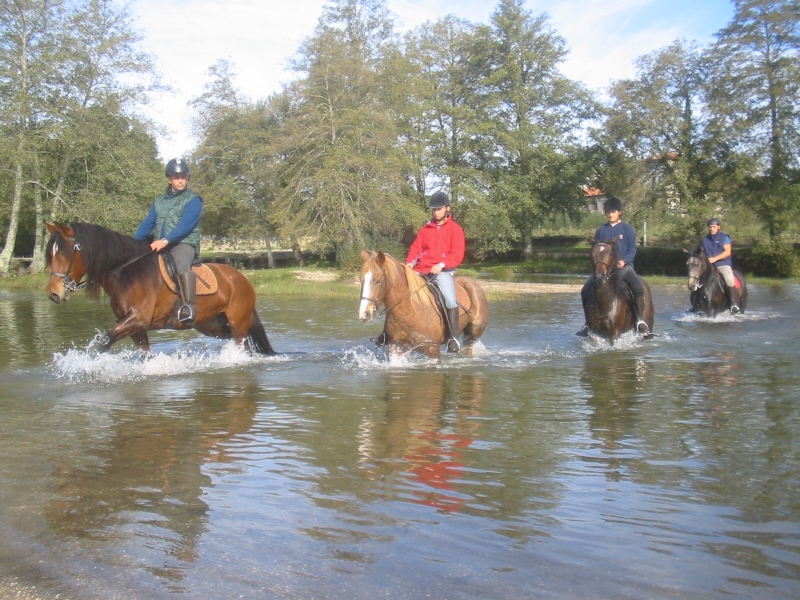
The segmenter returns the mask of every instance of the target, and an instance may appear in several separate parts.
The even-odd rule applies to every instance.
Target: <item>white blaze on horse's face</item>
[[[608,274],[609,270],[607,265],[603,262],[604,258],[601,254],[611,250],[609,246],[598,242],[595,246],[594,251],[592,255],[593,261],[597,261],[593,264],[594,270],[594,276],[597,283],[604,284],[608,278]]]
[[[361,301],[359,306],[358,317],[361,321],[371,321],[374,315],[375,307],[372,298],[372,281],[373,275],[371,271],[367,271],[363,278],[361,294]]]

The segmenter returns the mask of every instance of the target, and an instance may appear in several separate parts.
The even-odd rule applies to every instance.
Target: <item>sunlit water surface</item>
[[[44,598],[445,598],[787,598],[800,596],[800,397],[799,285],[752,286],[747,315],[710,320],[687,314],[688,294],[680,283],[654,287],[657,338],[648,342],[627,335],[614,346],[573,336],[582,322],[577,291],[491,303],[491,322],[474,358],[447,356],[440,362],[413,355],[392,359],[368,341],[382,326],[356,320],[357,291],[352,301],[260,299],[259,310],[279,356],[251,357],[232,344],[187,333],[153,333],[153,353],[144,357],[126,341],[105,355],[95,351],[94,335],[114,322],[107,306],[76,295],[66,306],[54,306],[43,294],[0,293],[0,579],[32,586]]]

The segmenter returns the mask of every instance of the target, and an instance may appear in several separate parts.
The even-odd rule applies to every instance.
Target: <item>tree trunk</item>
[[[274,256],[272,250],[270,241],[267,238],[266,243],[267,255],[268,269],[275,269],[275,263]]]
[[[530,232],[526,232],[524,236],[524,244],[523,257],[524,261],[531,261],[533,258],[533,249],[532,236]]]
[[[48,238],[44,224],[44,206],[42,198],[42,193],[40,164],[37,155],[34,161],[35,179],[36,183],[33,191],[34,195],[35,215],[35,238],[30,273],[36,273],[43,272],[45,268],[45,251]]]
[[[301,267],[305,266],[302,252],[299,244],[296,238],[293,235],[291,239],[292,249],[293,253],[295,262],[297,266]]]
[[[10,262],[12,257],[16,240],[19,222],[19,216],[22,198],[22,164],[18,161],[14,168],[14,188],[8,228],[5,245],[0,255],[0,277],[7,277],[9,273]]]

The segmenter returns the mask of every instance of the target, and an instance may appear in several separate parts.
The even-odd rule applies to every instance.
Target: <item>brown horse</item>
[[[380,305],[385,306],[386,319],[385,328],[387,344],[390,352],[394,354],[413,349],[435,359],[441,356],[440,346],[446,342],[443,318],[425,279],[396,259],[382,252],[375,254],[364,250],[361,254],[363,264],[360,272],[361,298],[358,314],[359,320],[367,322],[371,321]],[[484,331],[488,320],[488,303],[482,289],[473,279],[456,276],[455,281],[459,307],[459,332],[464,334],[464,353],[472,356],[472,347]]]
[[[590,331],[608,339],[611,345],[625,332],[636,329],[636,321],[633,310],[633,299],[629,286],[621,279],[617,264],[619,257],[615,242],[597,242],[592,238],[591,258],[593,277],[593,284],[589,291],[586,308],[586,321]],[[644,314],[642,318],[648,326],[651,333],[644,336],[648,340],[652,335],[654,320],[654,308],[651,292],[648,284],[642,279],[644,291]]]
[[[191,325],[179,323],[174,319],[178,296],[170,290],[160,272],[157,254],[150,250],[149,244],[98,225],[75,223],[69,225],[57,223],[46,225],[51,235],[47,247],[47,264],[51,271],[47,289],[48,297],[56,303],[67,302],[71,291],[85,288],[91,296],[97,298],[101,289],[109,296],[111,308],[119,320],[106,337],[101,349],[106,350],[115,342],[127,336],[131,337],[141,350],[149,351],[148,330],[169,328],[176,329],[193,328],[206,335],[226,339],[233,338],[254,353],[275,354],[255,308],[256,294],[250,282],[238,271],[226,265],[208,264],[217,281],[218,292],[208,295],[198,295],[195,322]]]
[[[722,311],[729,311],[731,306],[730,298],[726,291],[726,287],[724,279],[710,261],[702,247],[698,246],[691,252],[687,261],[688,273],[688,286],[690,293],[691,311],[700,314],[705,314],[711,317]],[[739,288],[738,297],[738,305],[742,314],[745,310],[747,301],[747,290],[745,276],[734,268],[733,272]]]

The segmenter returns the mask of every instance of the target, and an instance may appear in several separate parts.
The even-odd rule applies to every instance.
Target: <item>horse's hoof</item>
[[[580,330],[581,331],[576,332],[576,336],[583,337],[588,337],[589,335],[589,331],[588,327],[585,326],[585,327]]]

